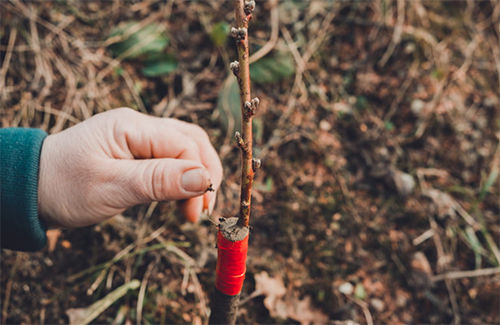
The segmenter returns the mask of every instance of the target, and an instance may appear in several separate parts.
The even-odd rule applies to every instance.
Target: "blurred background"
[[[476,324],[499,323],[500,212],[499,208],[500,128],[500,0],[487,1],[317,1],[258,1],[250,27],[252,95],[261,98],[260,111],[254,120],[255,154],[264,162],[254,181],[249,257],[238,322],[249,324],[409,324]],[[234,20],[233,1],[0,1],[0,30],[1,52],[0,91],[1,127],[38,127],[55,134],[105,110],[126,106],[150,115],[172,117],[199,124],[207,131],[223,162],[225,174],[212,220],[236,214],[239,199],[240,155],[232,136],[240,127],[238,89],[228,66],[237,57],[234,41],[227,36]],[[207,216],[197,225],[186,223],[173,202],[134,207],[107,222],[82,229],[48,231],[49,245],[43,251],[29,254],[3,250],[1,254],[2,323],[41,324],[64,324],[84,319],[103,324],[205,324],[208,319],[210,295],[215,278],[216,228]]]

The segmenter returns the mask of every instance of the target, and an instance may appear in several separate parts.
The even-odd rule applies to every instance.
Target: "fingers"
[[[220,185],[223,173],[222,166],[218,155],[212,145],[208,136],[204,130],[196,125],[174,119],[158,118],[149,116],[127,109],[113,110],[120,114],[120,118],[116,122],[113,133],[117,147],[112,151],[115,158],[127,159],[142,158],[176,158],[196,161],[204,165],[208,171],[215,192],[206,192],[201,199],[191,199],[181,203],[181,210],[188,220],[195,222],[203,209],[211,213],[215,204],[216,192]]]
[[[204,197],[202,196],[198,196],[200,197],[195,197],[182,202],[179,205],[180,210],[187,220],[193,223],[195,223],[198,219],[203,209],[204,201]]]
[[[189,123],[173,119],[164,119],[165,123],[181,132],[195,141],[199,147],[201,160],[203,164],[208,170],[210,174],[214,190],[213,192],[208,192],[204,195],[203,210],[208,210],[208,213],[211,214],[215,204],[216,196],[216,192],[218,189],[222,180],[223,172],[222,166],[218,154],[211,144],[207,134],[202,128],[194,124]]]
[[[124,208],[133,205],[155,201],[180,200],[189,199],[203,194],[211,184],[210,177],[205,167],[199,163],[191,160],[177,159],[167,159],[135,160],[116,160],[111,167],[114,175],[114,181],[109,183],[114,187],[110,190],[115,197],[115,204],[118,204],[117,208]],[[193,219],[193,214],[189,216]]]
[[[142,159],[165,158],[175,158],[188,159],[201,162],[200,151],[197,143],[192,138],[162,122],[162,119],[152,117],[132,111],[132,116],[127,109],[124,116],[115,120],[113,135],[113,140],[110,144],[114,158],[121,159]]]

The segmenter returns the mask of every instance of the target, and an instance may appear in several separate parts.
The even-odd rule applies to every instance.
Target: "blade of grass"
[[[491,171],[486,181],[479,194],[479,200],[480,202],[484,200],[484,198],[493,184],[497,179],[499,175],[499,173],[497,169],[495,169]]]
[[[122,297],[130,290],[134,290],[140,287],[141,284],[139,280],[135,279],[118,288],[93,304],[86,308],[68,309],[66,312],[70,320],[70,324],[74,324],[85,325],[90,323],[109,307],[118,300]]]
[[[475,254],[475,268],[477,269],[481,267],[482,258],[481,257],[481,251],[484,251],[484,249],[476,235],[474,230],[469,226],[467,226],[464,233],[465,235],[465,239],[468,241],[472,248]]]
[[[109,267],[115,263],[124,259],[130,257],[137,255],[155,250],[164,248],[172,246],[185,247],[190,247],[190,243],[186,242],[168,242],[154,245],[143,248],[143,249],[126,254],[118,258],[115,258],[111,260],[91,267],[87,269],[77,273],[67,278],[67,282],[71,282],[83,276],[105,268]]]
[[[495,241],[492,237],[487,228],[487,226],[483,216],[478,205],[479,205],[479,202],[475,202],[473,206],[473,211],[476,211],[476,215],[479,220],[479,222],[482,226],[480,230],[490,250],[493,254],[494,255],[496,260],[494,264],[496,266],[500,266],[500,251]]]
[[[473,229],[482,233],[491,252],[495,257],[496,261],[493,261],[495,266],[500,266],[500,251],[494,240],[491,235],[488,231],[486,223],[480,209],[479,204],[479,200],[475,200],[472,204],[471,213],[465,210],[460,204],[456,203],[454,204],[454,208],[458,213]],[[471,214],[475,216],[480,221],[475,221]]]

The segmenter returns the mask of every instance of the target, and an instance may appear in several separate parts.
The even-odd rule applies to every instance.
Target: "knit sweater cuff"
[[[39,219],[38,212],[38,182],[39,166],[42,144],[47,135],[43,130],[37,129],[15,128],[0,129],[0,209],[1,247],[15,250],[28,251],[34,251],[42,249],[46,244],[47,240],[45,232],[46,228]]]

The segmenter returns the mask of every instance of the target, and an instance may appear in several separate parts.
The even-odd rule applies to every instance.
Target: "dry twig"
[[[10,33],[9,40],[4,58],[2,66],[0,72],[0,91],[2,91],[2,96],[4,95],[3,90],[3,89],[5,85],[5,79],[7,72],[9,68],[10,60],[12,55],[13,49],[17,36],[17,29],[12,29]]]
[[[396,26],[394,30],[393,37],[389,46],[383,56],[379,62],[379,66],[384,67],[387,62],[393,53],[396,47],[401,40],[402,33],[405,14],[405,0],[397,0],[397,21]]]
[[[438,257],[437,264],[437,270],[440,271],[445,268],[449,261],[448,257],[444,251],[444,247],[441,241],[439,234],[439,229],[434,217],[430,216],[429,220],[431,228],[434,232],[434,236],[433,237]],[[456,295],[455,290],[451,281],[446,279],[445,281],[446,285],[449,295],[454,318],[453,324],[460,324],[460,318],[461,320],[460,311],[460,307],[459,307]]]
[[[142,324],[142,312],[144,303],[144,299],[146,291],[147,285],[148,280],[159,261],[159,256],[157,256],[156,261],[152,263],[150,263],[142,280],[138,296],[137,305],[137,311],[136,316],[137,316],[136,320],[138,325]]]
[[[500,266],[495,268],[479,269],[475,270],[465,271],[452,271],[436,275],[432,277],[432,282],[437,282],[445,280],[457,279],[477,277],[493,275],[500,274]]]

